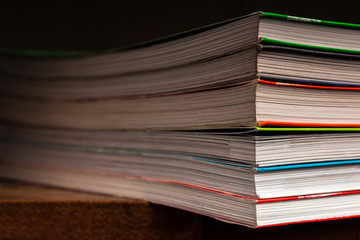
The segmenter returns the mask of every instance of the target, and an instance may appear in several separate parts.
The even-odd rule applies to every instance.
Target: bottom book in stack
[[[0,129],[1,137],[0,177],[23,180],[55,186],[142,199],[191,211],[223,220],[252,227],[260,227],[302,222],[360,216],[360,133],[348,131],[357,129],[322,129],[327,130],[321,134],[314,132],[275,132],[267,133],[264,128],[248,128],[206,131],[76,131],[2,125]]]

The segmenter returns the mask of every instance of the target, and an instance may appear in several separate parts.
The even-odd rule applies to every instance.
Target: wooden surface
[[[42,186],[8,181],[0,181],[0,239],[117,239],[200,239],[201,217],[195,214],[168,207],[153,204],[143,201],[79,192],[70,191]]]
[[[297,239],[301,240],[322,239],[347,239],[352,240],[359,239],[360,219],[352,219],[292,225],[259,229],[251,229],[237,225],[229,224],[210,218],[184,211],[143,201],[82,192],[77,192],[25,183],[3,180],[0,183],[0,239],[131,239],[204,239],[208,240],[231,239]]]

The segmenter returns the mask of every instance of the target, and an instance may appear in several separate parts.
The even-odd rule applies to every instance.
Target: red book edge
[[[285,126],[304,127],[324,127],[343,128],[351,128],[349,127],[355,128],[359,128],[360,126],[360,124],[356,124],[348,123],[350,124],[340,123],[312,123],[294,122],[290,122],[272,121],[260,121],[256,123],[261,127],[266,126]]]
[[[340,220],[343,219],[355,218],[360,217],[360,215],[351,215],[347,216],[338,217],[326,218],[322,218],[310,220],[298,221],[282,223],[278,224],[266,225],[256,226],[256,228],[274,227],[278,226],[282,226],[294,224],[308,223],[324,221]]]
[[[351,190],[353,191],[348,191],[334,192],[328,193],[312,194],[296,196],[274,198],[256,199],[255,201],[260,204],[263,203],[276,202],[281,201],[285,201],[298,200],[315,198],[328,197],[345,195],[354,194],[360,194],[360,190]]]
[[[267,80],[259,79],[259,83],[275,85],[283,86],[296,87],[304,88],[321,89],[340,90],[345,90],[360,91],[360,87],[344,87],[332,86],[314,85],[308,85],[304,84],[292,83],[279,82],[271,81]]]
[[[327,218],[323,218],[308,220],[298,221],[288,222],[276,224],[265,225],[255,226],[251,225],[247,225],[241,222],[233,221],[209,215],[205,215],[202,213],[197,213],[208,217],[212,217],[217,219],[221,221],[233,224],[238,224],[252,228],[262,228],[273,227],[277,227],[295,224],[312,223],[314,222],[329,221],[337,220],[354,218],[360,217],[360,215],[353,215],[338,217]],[[182,209],[185,210],[187,209]]]

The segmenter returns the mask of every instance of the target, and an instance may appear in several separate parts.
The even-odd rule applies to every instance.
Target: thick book
[[[97,192],[120,196],[125,196],[149,201],[186,210],[219,219],[219,220],[255,228],[309,222],[340,219],[360,216],[360,191],[354,191],[296,196],[284,198],[256,199],[215,189],[206,188],[192,184],[141,177],[131,177],[118,174],[97,174],[86,171],[76,171],[52,168],[46,168],[27,166],[11,166],[5,165],[0,168],[0,175],[32,182],[79,190]]]
[[[193,132],[175,131],[82,131],[2,126],[0,143],[2,166],[13,166],[14,168],[23,166],[76,171],[85,171],[101,174],[116,174],[134,177],[158,179],[196,185],[228,192],[257,199],[286,197],[290,196],[359,190],[360,182],[360,132],[331,132],[319,134],[315,132],[262,133],[253,129]]]
[[[192,129],[216,127],[277,125],[359,127],[360,111],[359,93],[360,85],[358,78],[360,71],[359,57],[360,25],[346,24],[259,12],[250,15],[176,35],[123,49],[94,53],[60,54],[19,51],[3,51],[0,60],[0,71],[2,82],[0,104],[2,109],[0,120],[49,127],[93,129]]]

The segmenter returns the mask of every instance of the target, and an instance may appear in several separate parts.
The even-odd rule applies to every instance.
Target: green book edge
[[[271,13],[262,11],[263,17],[273,18],[277,19],[293,21],[301,22],[306,23],[318,24],[331,26],[335,27],[346,28],[360,29],[360,24],[339,22],[323,20],[310,18],[300,17],[288,15],[279,14],[275,13]]]

